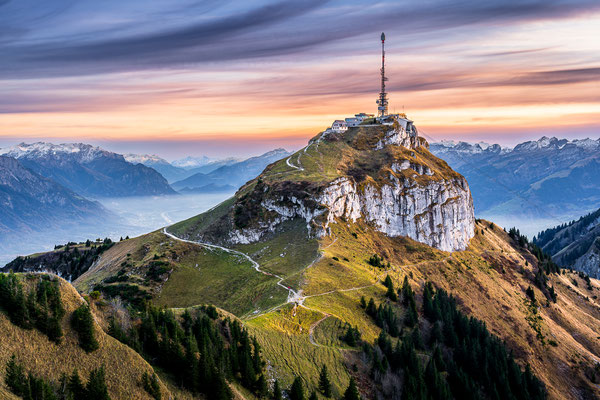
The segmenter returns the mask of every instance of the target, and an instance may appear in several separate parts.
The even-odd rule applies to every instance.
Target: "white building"
[[[345,118],[345,120],[347,127],[355,127],[359,125],[362,121],[357,118]]]
[[[337,132],[343,132],[347,130],[348,128],[348,126],[344,120],[335,120],[332,125],[331,128],[332,131]]]
[[[360,113],[356,114],[355,115],[356,119],[360,121],[361,124],[365,119],[372,118],[374,117],[374,114]]]

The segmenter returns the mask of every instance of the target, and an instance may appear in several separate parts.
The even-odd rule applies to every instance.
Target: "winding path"
[[[182,242],[194,244],[203,247],[213,250],[220,250],[235,255],[240,256],[248,260],[256,271],[265,275],[274,277],[278,279],[277,285],[288,291],[288,297],[286,303],[295,302],[299,303],[303,302],[304,298],[301,294],[301,291],[297,292],[281,283],[285,279],[278,275],[261,270],[259,263],[246,254],[242,252],[216,245],[203,242],[189,240],[180,238],[167,231],[167,227],[163,228],[163,233],[167,236],[171,238]]]
[[[291,167],[300,171],[304,171],[304,168],[301,166],[297,166],[292,164],[290,161],[293,156],[293,155],[286,159],[286,164]],[[297,159],[298,164],[300,165],[300,155],[303,153],[299,153]]]
[[[330,317],[331,315],[327,313],[324,313],[324,317],[319,320],[315,322],[310,326],[309,331],[309,342],[315,346],[326,347],[326,346],[317,343],[314,339],[314,331],[317,326],[326,319]]]

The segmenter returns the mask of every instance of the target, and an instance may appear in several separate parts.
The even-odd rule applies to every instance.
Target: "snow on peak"
[[[56,144],[45,142],[30,143],[32,144],[21,143],[17,145],[0,149],[0,154],[16,158],[29,158],[31,159],[65,155],[74,155],[82,161],[90,161],[107,152],[98,147],[82,143],[70,143]]]
[[[128,154],[124,154],[124,157],[127,162],[135,164],[139,164],[138,163],[146,165],[147,164],[169,164],[167,161],[155,154],[150,155],[148,154],[136,154],[130,153]]]
[[[210,163],[216,160],[206,156],[195,157],[189,156],[184,158],[173,161],[171,164],[178,167],[186,168],[190,168],[199,167]]]

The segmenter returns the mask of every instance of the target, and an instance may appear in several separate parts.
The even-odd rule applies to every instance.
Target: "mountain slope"
[[[486,217],[494,216],[539,217],[555,219],[572,218],[597,208],[600,197],[600,140],[571,140],[543,137],[538,140],[521,143],[512,149],[508,149],[495,145],[444,142],[431,144],[431,152],[446,160],[450,165],[467,178],[474,196],[476,213]]]
[[[117,297],[134,306],[150,299],[160,305],[177,309],[211,302],[242,318],[249,332],[258,339],[270,375],[287,388],[298,375],[309,390],[318,389],[318,377],[323,364],[327,367],[335,396],[340,397],[353,376],[365,398],[400,398],[408,384],[396,374],[388,373],[380,357],[389,338],[392,346],[421,341],[413,358],[424,372],[434,357],[436,326],[425,315],[425,282],[454,294],[460,312],[485,322],[489,331],[504,341],[524,372],[528,363],[545,386],[551,399],[592,399],[600,395],[595,359],[600,358],[600,308],[596,299],[600,284],[569,272],[547,274],[526,243],[521,245],[495,224],[474,220],[469,190],[463,178],[429,152],[425,141],[397,127],[376,125],[349,129],[345,134],[323,133],[314,138],[305,149],[268,166],[260,176],[246,184],[230,199],[203,214],[159,231],[118,243],[104,252],[93,266],[73,283],[83,292],[98,290],[108,299]],[[408,286],[415,292],[416,328],[409,324],[410,302],[404,301]],[[391,311],[372,314],[360,304],[363,297]],[[460,349],[444,345],[442,359],[449,363]],[[353,343],[347,340],[349,327],[355,327],[360,334]],[[453,371],[445,371],[440,379],[453,376]],[[391,298],[400,286],[400,300]],[[484,387],[489,398],[494,388]],[[383,325],[384,315],[393,325]]]
[[[331,225],[331,234],[305,246],[300,237],[278,235],[250,246],[237,246],[259,264],[262,271],[283,276],[282,287],[277,285],[278,278],[257,272],[249,261],[241,256],[173,239],[159,232],[118,243],[102,255],[97,265],[74,283],[83,292],[102,286],[112,286],[124,283],[105,283],[125,268],[128,284],[147,290],[156,303],[170,307],[187,307],[198,304],[214,303],[244,318],[251,333],[259,339],[264,354],[280,380],[288,386],[295,375],[303,375],[309,386],[316,387],[319,368],[326,363],[337,391],[341,393],[348,383],[354,351],[341,341],[347,323],[358,328],[364,341],[373,342],[381,331],[359,306],[361,296],[376,298],[377,303],[386,301],[383,278],[389,275],[397,288],[406,276],[417,293],[426,280],[455,294],[463,311],[486,322],[490,331],[504,339],[519,361],[530,363],[534,371],[547,386],[552,398],[591,399],[599,394],[593,383],[594,360],[600,355],[596,337],[600,335],[600,308],[595,298],[600,290],[600,283],[592,278],[591,288],[576,274],[550,275],[548,283],[556,292],[557,302],[546,302],[547,293],[535,287],[537,259],[514,241],[499,227],[484,221],[477,223],[476,234],[465,251],[450,253],[440,251],[403,237],[391,238],[364,223],[346,224],[341,220]],[[156,282],[145,283],[154,261],[167,262],[167,268]],[[382,255],[390,268],[374,267],[367,262],[372,254]],[[540,307],[534,313],[526,291],[531,285]],[[286,287],[291,287],[299,296],[292,300]],[[430,329],[424,324],[421,329],[426,338]]]
[[[7,240],[7,235],[12,234],[51,228],[59,224],[63,226],[87,220],[92,221],[99,220],[106,217],[107,213],[99,203],[90,201],[80,196],[50,179],[45,178],[22,166],[20,162],[10,157],[0,156],[0,236]]]
[[[38,174],[51,179],[81,195],[95,197],[107,197],[161,195],[175,193],[161,175],[153,169],[140,164],[134,165],[126,161],[122,155],[109,152],[93,146],[80,143],[55,145],[48,143],[40,143],[28,144],[22,143],[13,147],[0,149],[0,153],[18,159],[20,163]]]
[[[534,240],[544,251],[553,256],[553,259],[559,264],[570,267],[578,271],[582,271],[588,275],[596,278],[600,278],[600,209],[585,216],[566,224],[540,232]]]
[[[154,373],[152,367],[132,349],[120,343],[115,339],[104,333],[95,317],[94,334],[100,348],[88,354],[79,346],[77,335],[69,322],[74,311],[85,301],[69,283],[58,278],[60,294],[65,312],[61,325],[64,335],[59,344],[51,341],[37,329],[23,329],[12,323],[3,311],[0,311],[0,375],[0,393],[4,390],[8,392],[5,381],[6,364],[12,355],[16,355],[17,361],[34,374],[58,383],[62,374],[70,375],[76,368],[85,382],[90,371],[104,365],[108,390],[112,399],[134,398],[139,399],[152,399],[139,383],[144,372]],[[17,274],[18,279],[23,283],[26,291],[35,290],[35,286],[44,276],[39,274]],[[159,381],[163,398],[168,398],[171,394],[164,384]]]
[[[188,191],[198,188],[214,185],[239,187],[262,172],[267,165],[289,155],[289,153],[283,149],[276,149],[259,156],[250,158],[246,160],[227,165],[221,166],[211,171],[205,173],[201,172],[197,172],[185,179],[173,183],[172,186],[177,190],[182,190],[187,188]],[[208,166],[198,168],[204,168]]]

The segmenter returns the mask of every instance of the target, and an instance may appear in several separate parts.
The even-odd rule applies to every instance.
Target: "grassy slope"
[[[99,261],[75,282],[76,289],[87,292],[105,279],[115,275],[123,268],[127,270],[128,284],[136,284],[153,295],[153,301],[159,305],[178,308],[210,303],[241,316],[270,309],[285,302],[288,291],[277,285],[278,279],[274,276],[257,273],[249,261],[237,255],[171,239],[160,232],[154,232],[149,234],[117,243],[100,257]],[[298,221],[289,221],[282,225],[282,232],[257,244],[236,246],[236,250],[244,252],[260,263],[262,270],[284,277],[284,284],[297,287],[301,271],[318,257],[316,239],[308,240],[305,223]],[[162,282],[148,282],[144,277],[155,255],[170,265],[170,273],[164,276]]]
[[[9,321],[5,314],[0,312],[0,381],[0,397],[6,398],[2,392],[8,390],[4,383],[5,366],[12,354],[16,355],[18,360],[28,369],[39,375],[55,381],[59,379],[62,373],[70,374],[76,366],[84,382],[91,370],[101,365],[105,366],[107,383],[112,399],[143,399],[150,398],[139,383],[144,370],[152,374],[153,368],[133,350],[104,333],[100,327],[96,324],[96,337],[100,345],[99,349],[89,354],[84,351],[79,347],[76,333],[70,327],[69,321],[72,312],[84,301],[73,287],[66,281],[60,279],[61,294],[66,313],[62,321],[64,336],[60,344],[49,341],[47,337],[36,330],[25,330],[14,325]],[[161,383],[164,399],[171,395],[168,389]]]
[[[312,295],[332,291],[333,293],[306,298],[305,306],[358,326],[366,340],[373,340],[379,332],[358,306],[360,295],[383,297],[384,290],[380,284],[365,289],[344,291],[363,284],[362,279],[375,283],[378,272],[364,262],[365,257],[375,253],[385,255],[392,265],[391,275],[397,287],[406,275],[414,286],[420,286],[427,279],[455,294],[459,299],[465,312],[485,321],[491,331],[505,340],[520,360],[531,363],[536,374],[546,383],[553,398],[576,398],[575,393],[582,393],[586,390],[599,391],[584,376],[584,372],[600,354],[600,347],[597,339],[600,335],[600,313],[597,302],[593,297],[598,295],[600,287],[597,281],[593,281],[594,289],[589,293],[583,280],[572,274],[553,276],[551,282],[558,294],[558,302],[547,307],[544,300],[539,312],[543,319],[538,323],[546,344],[537,339],[533,324],[527,320],[533,315],[526,305],[525,290],[532,282],[535,260],[529,253],[516,251],[507,235],[497,227],[493,231],[485,221],[478,224],[478,233],[467,250],[450,254],[435,250],[403,238],[389,238],[376,232],[371,232],[340,224],[334,225],[334,236],[338,239],[325,250],[325,257],[304,273],[306,295]],[[336,262],[328,257],[345,257],[350,261]],[[337,268],[340,279],[332,279],[332,268]],[[544,295],[536,289],[537,299],[545,299]],[[551,339],[558,342],[557,348],[548,344]],[[355,239],[351,232],[359,232]],[[572,281],[579,281],[576,287]],[[569,386],[576,387],[573,392]]]
[[[492,332],[504,339],[520,361],[531,363],[535,373],[547,384],[551,398],[583,398],[591,393],[600,394],[584,375],[584,371],[600,354],[597,339],[600,335],[600,313],[594,297],[600,289],[596,280],[594,292],[589,294],[582,280],[573,275],[552,276],[550,284],[555,286],[558,296],[557,304],[544,305],[538,310],[542,320],[536,320],[526,302],[525,289],[532,284],[536,261],[529,253],[517,251],[506,234],[498,228],[492,229],[486,221],[478,223],[477,234],[466,251],[451,254],[439,251],[405,238],[389,238],[360,223],[352,225],[339,220],[332,228],[332,236],[323,238],[318,244],[322,257],[315,261],[317,243],[303,239],[299,228],[291,227],[256,244],[236,247],[259,261],[265,270],[285,275],[292,286],[301,288],[307,296],[303,307],[284,306],[265,314],[247,314],[254,307],[263,310],[285,298],[283,291],[268,304],[256,302],[256,298],[265,300],[265,292],[256,291],[269,283],[237,257],[205,251],[195,245],[171,241],[159,233],[153,234],[153,244],[141,254],[145,257],[167,242],[175,268],[157,300],[168,306],[184,306],[206,302],[212,302],[245,318],[248,329],[257,336],[270,363],[272,376],[280,378],[285,386],[298,374],[302,375],[311,389],[315,387],[318,371],[322,364],[327,364],[337,393],[346,387],[349,377],[347,368],[356,353],[339,342],[346,323],[358,326],[365,340],[372,341],[380,331],[358,305],[360,297],[375,297],[378,302],[383,300],[384,290],[380,282],[388,272],[398,287],[406,275],[416,290],[426,279],[458,296],[463,311],[485,321]],[[304,171],[292,168],[283,159],[269,166],[260,178],[267,183],[283,180],[321,182],[331,181],[355,166],[378,175],[376,167],[382,160],[360,154],[360,148],[372,146],[379,133],[367,127],[351,131],[344,139],[315,143],[292,156],[290,163],[304,167]],[[181,237],[193,237],[229,212],[235,197],[211,211],[178,224],[169,229]],[[409,159],[445,176],[458,176],[442,161],[435,158],[426,150],[389,149],[376,156]],[[119,261],[130,244],[119,244],[105,255],[91,276]],[[368,265],[365,260],[375,252],[391,262],[391,270],[384,272]],[[257,181],[252,181],[238,192],[238,197],[251,189]],[[148,237],[135,238],[138,247],[147,244]],[[238,297],[230,303],[221,293],[233,294]],[[545,337],[544,344],[536,337],[536,328]],[[536,298],[544,299],[543,293],[536,289]],[[412,179],[436,179],[423,175]],[[548,344],[550,340],[558,342],[556,347]]]

